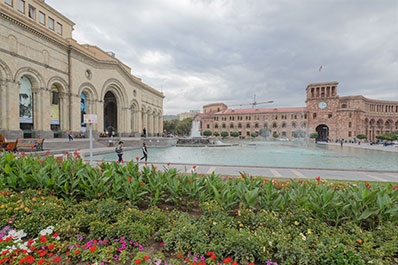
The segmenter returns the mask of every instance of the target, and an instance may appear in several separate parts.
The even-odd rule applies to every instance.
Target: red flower
[[[56,232],[53,236],[54,238],[59,236],[58,232],[57,234]],[[50,191],[50,193],[51,193],[51,192]]]
[[[208,250],[207,255],[210,256],[211,254],[210,250],[209,252]]]
[[[168,165],[169,166],[170,166],[170,162],[166,164]]]
[[[195,166],[194,164],[193,169],[196,169],[196,165]]]
[[[142,260],[140,259],[136,260],[135,259],[135,264],[137,264],[141,263]]]
[[[318,185],[320,182],[320,177],[319,175],[316,179],[318,181]]]
[[[89,250],[92,252],[94,252],[97,248],[97,246],[91,246]]]
[[[180,254],[178,254],[177,257],[180,258],[183,256]]]
[[[144,257],[145,260],[149,260],[149,257],[145,256]]]
[[[233,265],[238,265],[235,260],[232,264]]]
[[[53,261],[54,262],[55,262],[59,263],[61,260],[61,258],[59,257],[55,257]]]
[[[53,248],[54,250],[55,245],[54,244],[50,244],[48,247],[48,249],[52,250]]]
[[[130,176],[128,179],[129,183],[132,179]]]
[[[143,163],[146,165],[144,166],[147,166],[147,162]]]
[[[80,252],[81,251],[77,250],[73,253],[75,254],[79,254]]]
[[[42,259],[39,261],[38,262],[39,265],[45,262],[47,260],[44,259]]]
[[[136,157],[136,161],[139,161],[139,157]]]

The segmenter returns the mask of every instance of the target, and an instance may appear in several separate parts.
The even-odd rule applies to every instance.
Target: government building
[[[161,135],[163,128],[163,94],[155,89],[145,84],[142,80],[131,73],[131,68],[118,60],[113,52],[106,52],[95,46],[78,44],[72,37],[74,23],[41,0],[0,0],[0,133],[9,139],[22,138],[42,138],[65,137],[69,129],[75,134],[85,134],[87,125],[83,119],[83,114],[96,114],[99,122],[93,125],[94,132],[98,135],[105,132],[118,134],[124,137],[141,135],[144,129],[149,136]]]
[[[303,131],[307,136],[311,133],[318,132],[318,140],[325,141],[334,141],[338,139],[353,140],[360,134],[365,134],[368,141],[374,141],[379,134],[398,132],[398,101],[389,101],[369,99],[362,96],[347,96],[339,97],[338,92],[338,82],[310,83],[306,89],[306,106],[291,108],[262,108],[240,109],[230,109],[223,103],[216,103],[203,106],[203,112],[195,116],[194,120],[200,121],[200,132],[208,131],[221,133],[225,131],[229,133],[236,132],[243,136],[249,136],[255,132],[258,136],[262,130],[270,135],[276,134],[283,138],[292,138]]]

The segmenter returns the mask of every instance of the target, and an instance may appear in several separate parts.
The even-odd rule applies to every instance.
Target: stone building
[[[368,140],[375,140],[377,135],[385,133],[398,132],[398,101],[389,101],[368,99],[362,96],[350,96],[338,97],[338,82],[310,83],[306,89],[306,107],[290,108],[262,108],[240,109],[229,109],[224,103],[216,103],[203,106],[203,113],[196,115],[194,119],[201,122],[200,129],[202,133],[207,130],[214,132],[237,132],[241,135],[248,136],[254,133],[259,134],[261,130],[268,131],[270,135],[275,133],[284,138],[293,138],[295,133],[304,132],[308,134],[314,132],[319,134],[318,140],[334,140],[338,139],[353,140],[360,134],[365,134]]]
[[[182,113],[177,114],[177,115],[179,118],[179,120],[183,120],[187,118],[193,118],[196,114],[200,113],[200,110],[190,110],[190,111]]]
[[[136,136],[141,134],[144,127],[149,135],[159,135],[163,130],[163,94],[142,82],[141,79],[131,74],[131,68],[118,60],[112,52],[106,52],[95,46],[78,44],[72,37],[74,23],[41,0],[0,0],[0,133],[8,138],[37,137],[49,138],[65,136],[66,132],[71,130],[75,133],[86,132],[86,126],[82,118],[84,114],[98,114],[98,123],[93,126],[93,130],[98,134],[105,131],[116,131],[122,136]]]

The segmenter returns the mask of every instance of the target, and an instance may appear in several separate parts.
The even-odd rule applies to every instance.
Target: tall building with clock
[[[200,132],[210,131],[214,134],[223,132],[236,133],[242,136],[248,136],[266,131],[270,135],[279,135],[279,138],[292,138],[296,137],[304,132],[307,136],[311,133],[318,133],[318,141],[334,141],[340,139],[353,140],[360,134],[366,135],[368,141],[376,140],[376,135],[387,133],[398,132],[398,101],[378,100],[370,99],[363,96],[338,96],[338,82],[310,83],[306,89],[306,107],[231,109],[223,103],[214,103],[203,106],[203,112],[196,115],[193,120],[200,121]]]

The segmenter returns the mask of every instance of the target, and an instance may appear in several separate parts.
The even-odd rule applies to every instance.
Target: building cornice
[[[370,99],[365,97],[361,95],[356,95],[358,96],[346,96],[340,97],[340,100],[361,100],[365,101],[369,103],[384,104],[398,104],[398,101],[392,101],[382,100]]]

